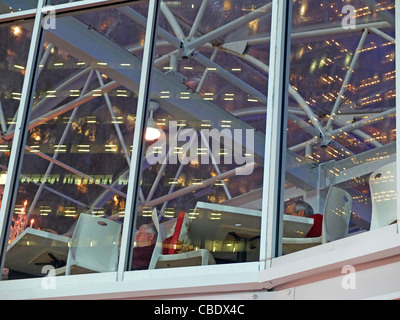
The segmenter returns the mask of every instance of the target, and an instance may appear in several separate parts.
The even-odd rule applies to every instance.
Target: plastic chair
[[[352,198],[350,194],[346,191],[340,188],[332,186],[329,190],[325,204],[324,211],[323,225],[322,236],[322,242],[325,243],[330,241],[334,241],[348,236],[348,232],[352,206]]]
[[[81,214],[79,218],[71,240],[67,261],[66,270],[65,275],[71,274],[71,267],[76,266],[96,272],[109,272],[116,271],[117,267],[119,251],[119,245],[121,229],[121,225],[108,219],[92,216],[88,214]]]
[[[391,224],[397,220],[397,200],[396,163],[392,162],[380,168],[372,173],[369,179],[370,190],[371,192],[372,210],[370,230],[376,229]]]
[[[348,236],[348,229],[351,215],[352,203],[352,197],[348,192],[340,188],[333,186],[329,189],[325,204],[323,218],[322,234],[320,237],[306,238],[283,238],[284,254],[285,254],[315,246],[324,243],[337,240]]]
[[[152,214],[152,219],[158,233],[157,240],[153,253],[149,266],[149,269],[164,268],[205,265],[215,264],[215,260],[208,250],[204,249],[200,249],[184,253],[174,254],[170,254],[166,255],[162,254],[163,250],[163,242],[166,237],[165,229],[159,222],[156,208],[154,208]]]

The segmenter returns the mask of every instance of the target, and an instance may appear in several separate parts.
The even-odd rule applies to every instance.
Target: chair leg
[[[208,265],[209,263],[209,256],[207,251],[202,250],[202,265]]]
[[[72,260],[71,262],[72,258],[70,257],[67,258],[67,263],[65,267],[65,275],[70,275],[71,271],[71,268],[73,264]]]

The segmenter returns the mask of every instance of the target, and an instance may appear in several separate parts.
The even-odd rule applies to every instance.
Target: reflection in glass
[[[394,1],[383,1],[373,6],[367,5],[365,1],[352,1],[350,7],[344,8],[342,1],[332,1],[325,3],[310,1],[293,1],[291,54],[287,138],[284,208],[286,214],[300,200],[304,200],[312,206],[314,214],[322,214],[324,218],[319,224],[319,234],[307,238],[307,232],[299,233],[296,238],[283,232],[283,253],[288,253],[393,223],[396,219],[396,198],[394,162],[396,154],[395,97],[395,76]],[[385,178],[378,182],[375,177],[383,170]],[[295,215],[300,216],[303,211],[299,209]],[[388,204],[385,210],[380,205],[384,203]],[[377,183],[381,191],[375,191]],[[377,220],[386,222],[378,225]],[[299,222],[306,224],[306,218]]]
[[[36,0],[4,0],[0,1],[0,14],[20,12],[21,11],[30,9],[34,9],[37,7],[38,1]]]
[[[13,225],[19,224],[22,232],[16,237],[11,234],[5,265],[9,270],[8,279],[38,277],[46,275],[49,270],[57,275],[116,271],[118,260],[121,233],[124,215],[137,101],[137,91],[141,66],[140,49],[133,53],[111,38],[118,34],[131,43],[143,43],[145,29],[134,21],[118,21],[122,8],[109,8],[105,10],[67,16],[57,17],[57,29],[45,29],[34,101],[31,112],[31,119],[13,219]],[[146,17],[147,3],[141,2],[130,8],[135,8]],[[12,123],[4,139],[10,140],[15,127]]]
[[[138,209],[132,267],[133,270],[255,261],[259,260],[264,142],[269,50],[269,46],[265,38],[269,36],[271,19],[270,15],[272,5],[270,1],[201,1],[161,3],[154,73],[151,82],[151,101],[159,106],[149,117],[148,127],[152,118],[161,132],[160,139],[145,143],[142,183],[143,201]],[[140,15],[125,9],[123,13],[139,21]],[[143,229],[147,225],[156,225],[155,230]]]
[[[1,42],[2,49],[0,53],[0,73],[1,71],[0,82],[1,88],[0,95],[0,129],[1,133],[0,154],[0,191],[2,196],[4,188],[11,149],[12,141],[6,138],[12,127],[14,126],[21,96],[22,89],[31,36],[29,31],[32,27],[32,23],[21,23],[19,24],[14,24],[0,28],[2,43]],[[27,223],[26,219],[22,215],[14,217],[11,228],[10,241],[16,238],[22,231],[22,225]],[[19,210],[24,210],[24,203],[21,203]]]

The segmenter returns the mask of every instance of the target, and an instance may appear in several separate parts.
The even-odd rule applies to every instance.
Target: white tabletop
[[[229,232],[234,232],[248,238],[260,235],[261,225],[261,211],[257,210],[229,206],[202,202],[197,202],[194,213],[190,214],[191,218],[190,233],[192,239],[207,239],[224,241]],[[283,236],[286,237],[298,238],[305,237],[312,226],[314,221],[312,218],[308,218],[288,215],[285,214],[283,218]]]
[[[51,259],[49,253],[55,256],[58,260],[62,260],[66,262],[67,258],[70,238],[44,231],[31,228],[27,228],[7,247],[7,251],[5,263],[5,267],[12,270],[38,276],[46,276],[42,271],[43,265],[38,265],[35,263],[46,263],[50,264]]]

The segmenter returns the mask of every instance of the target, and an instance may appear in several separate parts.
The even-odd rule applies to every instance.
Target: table
[[[292,238],[305,238],[307,234],[313,225],[314,221],[314,219],[312,218],[295,216],[291,215],[284,214],[283,221],[283,237]]]
[[[232,253],[237,254],[238,260],[245,261],[257,261],[259,254],[259,239],[261,227],[261,210],[256,210],[202,202],[197,202],[194,212],[189,214],[191,218],[190,229],[190,236],[193,244],[200,248],[204,248],[212,252],[215,257],[219,256],[223,259],[232,259]],[[314,219],[288,215],[284,215],[283,220],[283,237],[298,238],[305,237],[313,224]],[[244,258],[239,252],[246,253]]]
[[[5,263],[5,268],[35,276],[45,276],[46,274],[41,272],[44,264],[51,265],[53,261],[51,255],[61,261],[67,261],[70,238],[65,236],[59,235],[44,231],[31,228],[26,228],[7,248]]]

